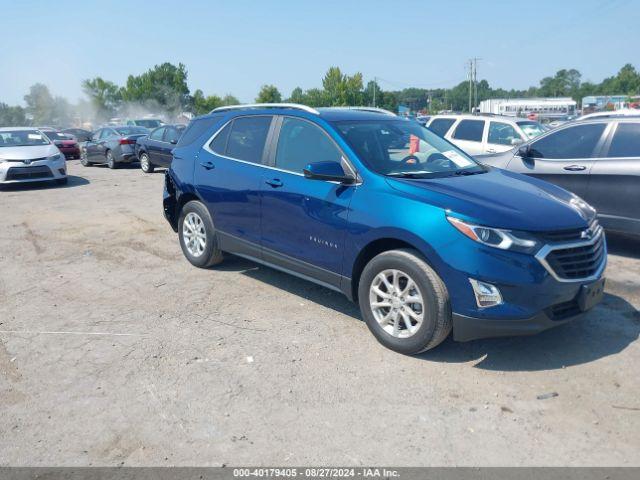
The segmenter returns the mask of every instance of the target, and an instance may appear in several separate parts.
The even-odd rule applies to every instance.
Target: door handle
[[[215,166],[212,162],[208,161],[206,162],[200,162],[200,165],[204,167],[206,170],[210,170],[215,168]],[[178,158],[180,157],[175,157]]]
[[[269,185],[274,188],[278,188],[283,186],[283,182],[281,180],[277,179],[270,179],[272,180],[267,180],[265,183]]]
[[[586,170],[587,167],[582,165],[572,165],[564,167],[564,170],[571,171],[581,171]]]

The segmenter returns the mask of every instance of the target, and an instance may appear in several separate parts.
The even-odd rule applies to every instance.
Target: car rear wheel
[[[145,173],[153,173],[154,171],[154,166],[150,161],[150,159],[147,153],[142,153],[140,156],[140,162],[141,170]]]
[[[110,150],[106,152],[106,161],[108,168],[112,169],[116,169],[118,165],[111,151]]]
[[[89,163],[86,153],[87,152],[82,152],[80,156],[80,161],[83,166],[87,167],[92,165],[90,161]]]
[[[190,201],[184,205],[181,211],[178,224],[179,230],[179,237],[180,243],[183,253],[190,263],[197,267],[204,268],[218,264],[223,261],[223,255],[219,248],[216,234],[212,219],[206,207],[200,201]]]
[[[372,259],[365,267],[361,276],[358,290],[360,309],[369,329],[384,346],[398,352],[406,354],[416,354],[435,347],[447,337],[452,327],[452,318],[448,292],[443,282],[433,270],[415,250],[407,249],[399,249],[381,253]]]

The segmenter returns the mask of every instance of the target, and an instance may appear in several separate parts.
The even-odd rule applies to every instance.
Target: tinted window
[[[179,141],[180,136],[184,130],[184,127],[170,127],[166,129],[166,133],[164,138],[165,142],[173,143],[177,143],[178,139]]]
[[[211,142],[209,146],[214,152],[223,155],[226,149],[227,142],[231,128],[231,121],[221,130]]]
[[[341,159],[341,153],[330,138],[318,127],[309,122],[292,118],[284,118],[279,137],[276,156],[276,167],[294,172],[301,173],[307,164],[316,162],[331,161],[339,163]]]
[[[213,117],[207,117],[195,119],[190,122],[184,133],[180,138],[178,146],[184,146],[192,143],[201,136],[220,120],[220,116]],[[213,130],[209,135],[214,134]]]
[[[606,124],[587,124],[566,128],[552,133],[534,142],[531,146],[530,156],[537,158],[564,159],[573,158],[586,158],[590,157],[604,130]]]
[[[227,144],[226,155],[233,158],[253,163],[260,163],[262,158],[263,150],[270,125],[272,116],[252,116],[248,117],[237,118],[233,122]]]
[[[484,120],[462,120],[458,125],[452,137],[456,139],[470,141],[481,142],[484,128]]]
[[[609,150],[608,157],[640,157],[640,123],[620,123],[617,128],[610,147]]]
[[[165,129],[163,128],[159,128],[155,130],[150,134],[149,138],[156,141],[162,141]]]
[[[110,136],[115,134],[115,132],[113,130],[109,129],[103,129],[100,134],[100,139],[104,139]]]
[[[141,127],[131,126],[129,127],[121,127],[114,129],[118,132],[117,133],[124,136],[138,134],[148,134],[149,130],[147,128]]]
[[[519,134],[516,131],[514,127],[506,123],[496,122],[490,122],[488,136],[488,143],[511,146],[516,144],[521,138]]]
[[[435,119],[429,126],[428,128],[439,136],[444,137],[447,132],[452,125],[456,121],[453,119]]]

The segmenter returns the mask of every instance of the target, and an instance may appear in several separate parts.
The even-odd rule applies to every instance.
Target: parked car
[[[61,132],[68,135],[71,135],[80,143],[87,141],[91,137],[91,132],[87,130],[78,128],[69,128],[67,129],[63,129]]]
[[[73,137],[58,130],[48,127],[42,127],[38,129],[43,133],[54,143],[67,159],[74,158],[80,158],[80,149],[77,140]]]
[[[0,129],[0,185],[27,182],[53,181],[58,184],[66,184],[67,180],[65,158],[56,145],[41,131],[32,127],[5,127]]]
[[[529,175],[558,185],[578,195],[596,208],[601,225],[610,230],[640,235],[640,117],[601,117],[588,120],[566,124],[503,154],[477,157],[482,163]]]
[[[539,122],[531,120],[505,116],[459,115],[439,115],[431,117],[427,124],[428,128],[440,136],[448,140],[469,154],[474,155],[502,152],[512,149],[514,145],[520,144],[543,133],[546,129]]]
[[[172,152],[186,126],[177,123],[176,125],[168,125],[157,128],[149,133],[149,135],[138,138],[135,148],[136,155],[140,162],[141,169],[146,173],[152,173],[156,166],[165,167],[169,167],[172,160]]]
[[[163,205],[166,218],[176,232],[185,257],[197,268],[219,264],[227,251],[301,277],[340,292],[357,301],[369,329],[382,344],[396,351],[411,354],[435,347],[453,330],[454,339],[465,340],[492,336],[531,334],[564,323],[590,309],[602,298],[607,245],[592,208],[568,191],[537,179],[481,165],[457,147],[416,123],[383,113],[338,108],[316,109],[300,105],[223,107],[192,121],[174,150],[174,160],[166,174]]]
[[[127,125],[144,127],[148,129],[152,129],[157,128],[165,124],[162,120],[153,118],[144,118],[142,119],[130,119],[125,122]]]
[[[148,134],[149,131],[143,127],[129,126],[125,125],[123,126],[110,126],[102,128],[93,133],[88,141],[83,144],[81,151],[81,165],[88,166],[95,163],[106,163],[109,168],[114,169],[123,163],[130,163],[138,160],[135,151],[135,146],[137,139]]]

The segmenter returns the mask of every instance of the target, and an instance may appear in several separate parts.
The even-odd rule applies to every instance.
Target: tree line
[[[38,125],[68,125],[82,118],[98,123],[116,116],[133,115],[136,109],[165,114],[171,118],[184,111],[200,115],[220,106],[241,103],[232,95],[206,95],[199,89],[191,93],[187,83],[188,73],[184,64],[174,65],[168,62],[156,66],[139,75],[130,75],[123,86],[99,77],[83,80],[82,88],[86,98],[73,105],[64,98],[52,95],[46,85],[39,83],[32,86],[24,97],[26,107],[9,105],[0,102],[0,126],[33,124]],[[362,73],[344,74],[339,67],[330,67],[323,78],[320,87],[304,90],[298,86],[285,98],[275,85],[263,85],[255,99],[256,103],[291,102],[317,107],[338,106],[373,105],[396,112],[400,104],[414,111],[436,112],[442,110],[464,111],[468,108],[469,82],[463,81],[451,88],[426,89],[422,88],[407,88],[400,90],[383,90],[377,81],[370,80],[365,86]],[[538,85],[524,90],[493,88],[485,79],[477,83],[477,101],[494,98],[539,97],[570,96],[579,103],[585,95],[640,95],[640,74],[632,64],[626,64],[616,74],[598,83],[583,81],[581,73],[575,69],[561,69],[553,76],[543,78]]]

